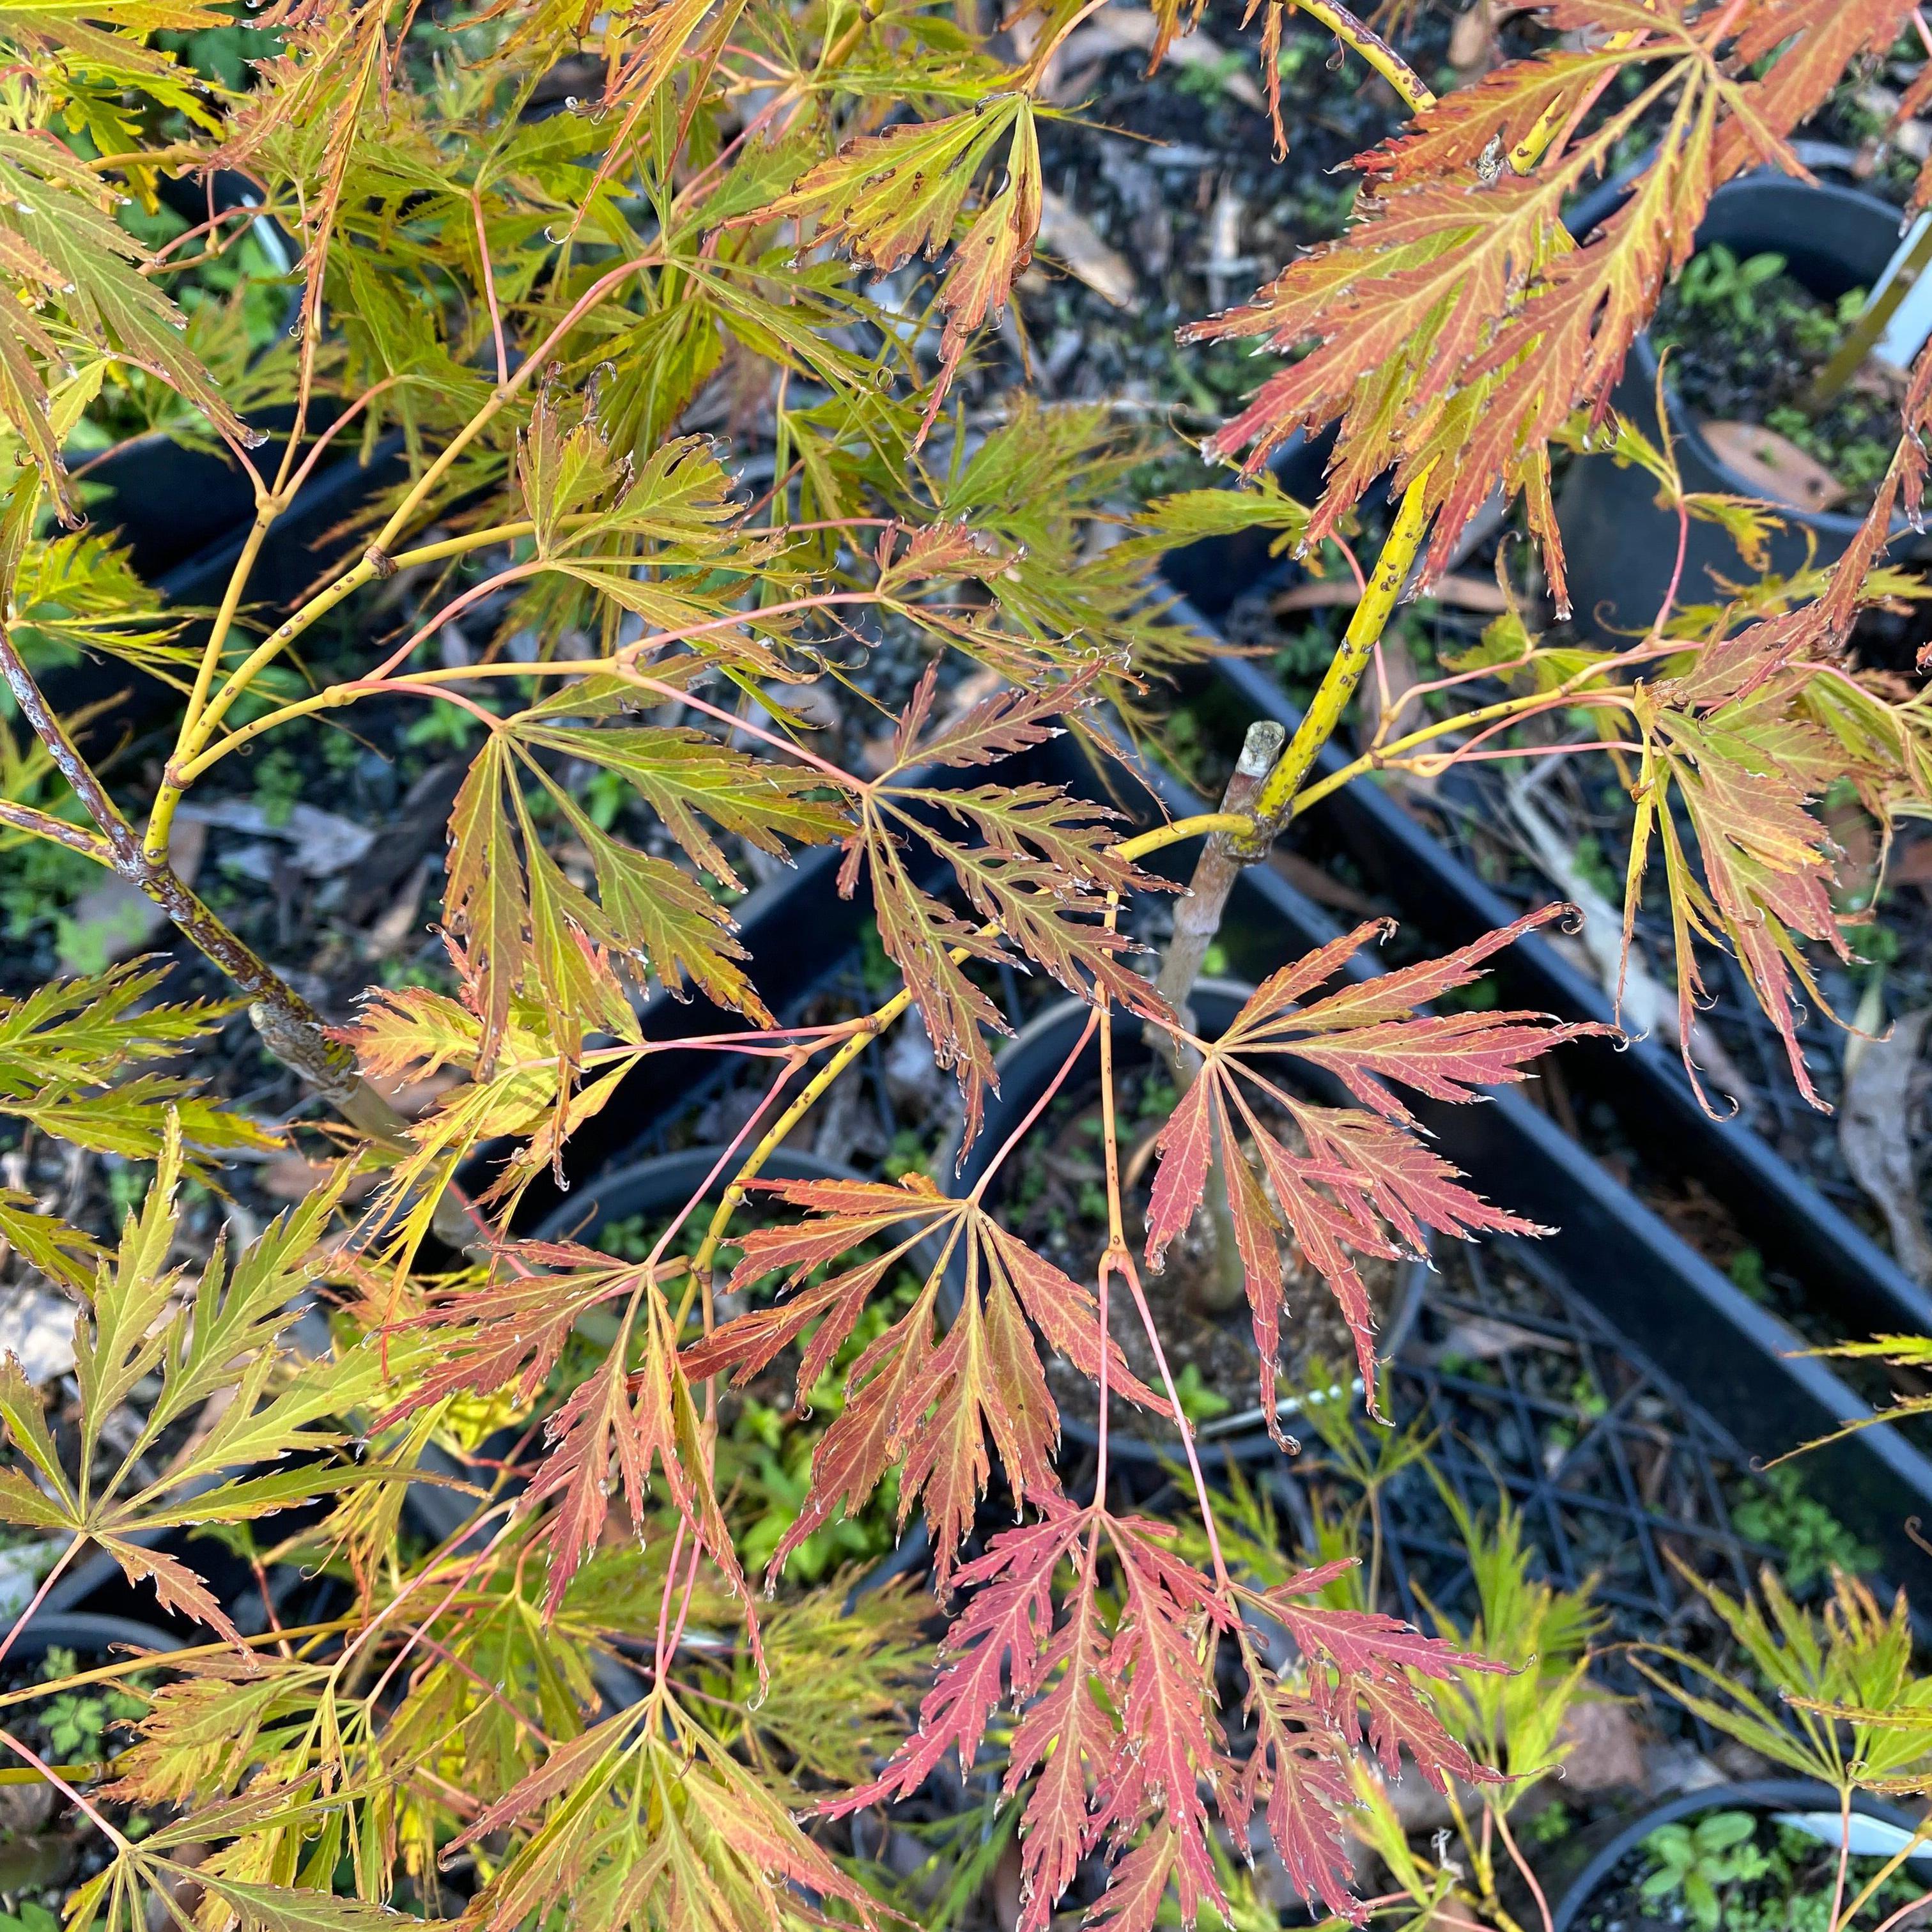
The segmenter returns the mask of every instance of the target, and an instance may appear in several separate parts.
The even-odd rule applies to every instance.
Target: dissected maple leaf
[[[962,1774],[970,1775],[993,1712],[1006,1699],[1022,1705],[1052,1670],[1054,1623],[1053,1584],[1056,1567],[1071,1552],[1084,1526],[1082,1516],[1059,1502],[1050,1502],[1037,1522],[1003,1531],[992,1539],[988,1551],[953,1572],[954,1586],[970,1594],[941,1646],[941,1665],[922,1703],[919,1730],[900,1748],[876,1781],[825,1802],[821,1809],[835,1816],[914,1792],[956,1750]],[[1097,1616],[1090,1588],[1082,1589],[1082,1615]],[[1066,1734],[1078,1741],[1090,1728],[1082,1716]],[[1072,1799],[1084,1818],[1087,1796],[1083,1783]],[[1030,1745],[1019,1778],[1034,1760]]]
[[[852,140],[802,177],[788,194],[757,212],[758,221],[815,220],[819,237],[883,274],[890,274],[919,252],[932,259],[957,239],[939,298],[946,316],[940,361],[919,434],[922,440],[940,406],[974,330],[1004,306],[1014,280],[1028,266],[1040,216],[1042,187],[1034,102],[1024,92],[989,96],[968,110],[934,122],[905,123]],[[984,198],[962,237],[957,232],[975,178],[1004,143],[1004,181]]]
[[[531,1272],[509,1282],[498,1279],[476,1295],[440,1302],[426,1319],[444,1328],[441,1360],[397,1415],[464,1387],[484,1392],[517,1382],[532,1393],[549,1372],[579,1316],[607,1300],[623,1300],[618,1334],[598,1367],[570,1394],[544,1424],[549,1450],[532,1474],[525,1496],[532,1508],[558,1498],[548,1526],[550,1556],[546,1612],[554,1616],[576,1571],[596,1544],[608,1510],[608,1486],[614,1464],[632,1523],[640,1527],[649,1520],[645,1490],[658,1464],[672,1502],[735,1594],[745,1595],[743,1574],[710,1478],[710,1462],[663,1291],[655,1269],[616,1263],[600,1252],[568,1243],[522,1244],[502,1253]],[[757,1624],[747,1602],[747,1622],[755,1645]]]
[[[94,1150],[142,1160],[156,1157],[172,1120],[190,1152],[187,1157],[197,1177],[210,1172],[207,1155],[238,1149],[267,1150],[282,1142],[246,1116],[198,1094],[190,1078],[152,1071],[122,1078],[140,1062],[172,1060],[208,1040],[226,1020],[229,1009],[214,1004],[153,1003],[152,998],[169,975],[169,964],[140,958],[95,974],[49,982],[19,999],[0,997],[0,1111],[31,1121],[47,1133]]]
[[[1032,1334],[1035,1329],[1084,1373],[1097,1378],[1100,1360],[1097,1300],[1093,1291],[1064,1276],[993,1221],[978,1201],[943,1196],[922,1176],[899,1184],[839,1180],[759,1184],[787,1204],[813,1210],[814,1220],[748,1231],[730,1286],[736,1292],[780,1269],[788,1272],[778,1303],[736,1317],[684,1352],[684,1371],[693,1378],[728,1371],[742,1382],[768,1365],[783,1348],[803,1343],[800,1402],[852,1332],[869,1298],[909,1262],[926,1270],[913,1305],[857,1357],[845,1376],[846,1402],[814,1450],[810,1496],[772,1558],[772,1574],[841,1506],[854,1516],[892,1464],[903,1462],[898,1495],[902,1521],[922,1497],[942,1580],[968,1530],[990,1471],[989,1438],[1017,1500],[1048,1504],[1061,1493],[1052,1460],[1059,1424]],[[1135,1377],[1112,1341],[1108,1342],[1109,1388],[1158,1411],[1167,1405]],[[814,1273],[873,1240],[890,1243],[879,1254],[813,1282]],[[942,1296],[950,1271],[962,1284],[959,1309],[946,1321]],[[916,1252],[928,1240],[938,1243],[928,1262]]]
[[[1852,957],[1832,899],[1836,848],[1810,806],[1847,772],[1847,747],[1802,701],[1814,668],[1802,664],[1773,669],[1758,637],[1750,631],[1703,652],[1684,676],[1636,688],[1634,706],[1646,747],[1634,792],[1636,807],[1627,869],[1624,945],[1630,948],[1653,837],[1662,849],[1677,968],[1679,1017],[1686,1069],[1703,1098],[1691,1054],[1694,1008],[1706,996],[1697,945],[1730,944],[1758,1000],[1783,1040],[1799,1089],[1814,1106],[1825,1106],[1810,1078],[1797,1032],[1798,989],[1824,1004],[1799,944],[1807,940],[1827,945],[1843,960]],[[1702,878],[1690,863],[1678,814],[1695,842]]]
[[[536,755],[539,752],[587,760],[629,782],[694,862],[735,890],[742,887],[705,820],[773,856],[784,855],[787,836],[810,843],[841,836],[850,824],[835,806],[807,797],[824,780],[807,768],[752,758],[691,729],[570,724],[554,720],[575,702],[567,696],[536,708],[492,735],[467,773],[452,808],[446,920],[460,944],[467,996],[482,1023],[476,1063],[480,1075],[491,1069],[517,999],[544,1013],[552,1037],[572,1056],[586,1031],[598,1029],[634,1038],[636,1024],[618,969],[638,979],[648,967],[674,992],[688,974],[709,997],[761,1020],[769,1018],[738,962],[746,956],[730,934],[728,916],[693,879],[668,861],[640,852],[602,830]],[[524,788],[532,778],[588,851],[597,877],[595,900],[544,848]]]
[[[112,1556],[130,1582],[151,1580],[160,1604],[240,1642],[230,1612],[194,1569],[152,1541],[153,1532],[217,1522],[243,1522],[305,1503],[352,1481],[383,1480],[392,1473],[375,1462],[350,1473],[324,1456],[344,1442],[334,1420],[367,1394],[376,1366],[372,1353],[311,1365],[299,1382],[273,1388],[279,1335],[298,1315],[295,1298],[316,1270],[316,1246],[339,1201],[346,1166],[229,1259],[225,1239],[219,1239],[191,1289],[170,1261],[179,1233],[178,1187],[187,1168],[178,1124],[171,1120],[158,1152],[155,1177],[138,1214],[128,1214],[114,1253],[104,1256],[74,1326],[74,1379],[80,1396],[77,1426],[64,1454],[48,1427],[41,1396],[10,1354],[0,1360],[0,1420],[22,1462],[0,1480],[0,1519],[94,1542]],[[166,1431],[198,1416],[194,1436],[157,1475],[146,1460]],[[145,1410],[125,1434],[129,1398],[143,1388]],[[221,1479],[251,1466],[271,1466],[272,1473]]]
[[[1772,56],[1762,71],[1744,82],[1741,91],[1754,119],[1782,133],[1790,132],[1821,108],[1848,67],[1862,56],[1885,54],[1911,22],[1912,8],[1898,0],[1760,0],[1739,14],[1729,57],[1744,73]],[[1754,160],[1747,128],[1733,124],[1724,130],[1718,151],[1718,166],[1725,173]]]
[[[0,305],[0,411],[25,442],[64,520],[79,520],[79,502],[70,483],[50,410],[47,376],[70,363],[72,334],[152,370],[206,415],[209,422],[234,440],[259,441],[235,414],[184,338],[184,317],[164,292],[138,271],[146,252],[106,209],[110,191],[49,130],[22,130],[10,124],[0,130],[0,258],[16,297]],[[52,328],[38,312],[50,304],[64,316],[66,328]]]
[[[504,1798],[472,1816],[448,1853],[524,1820],[542,1819],[512,1855],[492,1868],[464,1923],[508,1927],[544,1919],[567,1897],[574,1918],[614,1927],[778,1927],[789,1919],[830,1923],[806,1898],[838,1901],[862,1928],[877,1924],[876,1909],[865,1888],[801,1830],[767,1786],[665,1695],[652,1695],[560,1744]]]
[[[966,1103],[968,1144],[976,1134],[993,1067],[988,1034],[1010,1032],[1004,1016],[952,954],[992,962],[1017,950],[1071,992],[1160,1020],[1166,1005],[1129,962],[1134,943],[1100,922],[1109,893],[1161,889],[1168,884],[1120,858],[1112,829],[1119,814],[1045,783],[951,788],[908,782],[907,767],[926,762],[971,769],[1045,741],[1064,728],[1060,721],[1093,700],[1100,668],[1091,665],[1038,692],[1000,693],[924,734],[936,687],[929,671],[901,718],[889,770],[860,796],[857,830],[849,836],[838,889],[850,897],[864,868],[870,877],[880,941],[918,1003],[940,1065],[956,1070]],[[906,854],[909,840],[920,843],[948,864],[970,909],[994,931],[974,926],[920,886]],[[977,836],[972,844],[946,833],[934,820],[943,814]]]
[[[1222,1906],[1202,1788],[1225,1786],[1225,1740],[1214,1709],[1214,1642],[1236,1627],[1235,1612],[1210,1582],[1166,1548],[1172,1527],[1054,1501],[1044,1506],[1041,1520],[996,1535],[985,1555],[958,1568],[952,1582],[971,1593],[945,1639],[941,1670],[921,1706],[920,1724],[874,1781],[821,1808],[835,1815],[913,1793],[957,1750],[962,1773],[970,1773],[994,1708],[1009,1702],[1018,1712],[1004,1786],[1010,1795],[1032,1784],[1022,1816],[1023,1932],[1042,1932],[1082,1858],[1104,1844],[1122,1856],[1114,1875],[1116,1905],[1144,1888],[1149,1894],[1131,1909],[1148,1920],[1172,1880],[1188,1923],[1202,1904]],[[1055,1571],[1070,1561],[1073,1572],[1063,1620],[1055,1616]],[[1110,1615],[1100,1591],[1102,1551],[1117,1582],[1117,1606]],[[1163,1847],[1153,1870],[1130,1849],[1148,1833]]]
[[[1371,922],[1318,949],[1266,980],[1216,1041],[1194,1042],[1204,1065],[1158,1136],[1159,1161],[1149,1210],[1146,1259],[1155,1268],[1202,1202],[1215,1148],[1227,1150],[1222,1166],[1259,1352],[1262,1403],[1274,1424],[1282,1286],[1276,1237],[1287,1234],[1328,1282],[1354,1335],[1361,1376],[1372,1402],[1376,1377],[1371,1308],[1353,1257],[1424,1252],[1426,1229],[1466,1238],[1480,1231],[1534,1233],[1533,1226],[1480,1199],[1452,1166],[1421,1144],[1414,1119],[1387,1083],[1394,1080],[1440,1101],[1479,1100],[1482,1086],[1526,1078],[1529,1063],[1564,1041],[1610,1030],[1522,1012],[1418,1012],[1418,1006],[1473,981],[1483,961],[1521,934],[1568,912],[1562,905],[1545,908],[1447,956],[1346,985],[1339,991],[1311,998],[1364,941],[1388,929]],[[1336,1078],[1361,1105],[1354,1109],[1318,1105],[1262,1069],[1268,1058],[1298,1059]]]
[[[1244,1636],[1241,1651],[1248,1679],[1246,1707],[1256,1728],[1253,1746],[1232,1786],[1230,1823],[1240,1841],[1258,1807],[1289,1876],[1304,1896],[1352,1922],[1361,1923],[1365,1910],[1352,1889],[1352,1835],[1346,1819],[1359,1803],[1352,1774],[1357,1751],[1366,1742],[1394,1777],[1402,1774],[1403,1753],[1441,1790],[1452,1778],[1475,1784],[1500,1781],[1498,1773],[1478,1763],[1450,1732],[1418,1680],[1448,1684],[1462,1672],[1499,1672],[1503,1667],[1378,1612],[1327,1606],[1317,1600],[1324,1588],[1354,1565],[1346,1558],[1304,1570],[1267,1589],[1236,1583],[1246,1615],[1276,1623],[1294,1644],[1298,1661],[1292,1670],[1273,1669]]]
[[[1100,1781],[1095,1798],[1096,1824],[1124,1838],[1151,1814],[1172,1838],[1172,1874],[1184,1922],[1192,1923],[1204,1904],[1228,1916],[1209,1844],[1212,1826],[1200,1792],[1203,1784],[1218,1784],[1223,1736],[1216,1714],[1212,1666],[1213,1633],[1232,1629],[1234,1613],[1207,1579],[1162,1546],[1174,1535],[1173,1526],[1143,1520],[1108,1518],[1109,1540],[1119,1566],[1123,1604],[1108,1651],[1104,1681],[1120,1712],[1123,1736],[1130,1742]]]

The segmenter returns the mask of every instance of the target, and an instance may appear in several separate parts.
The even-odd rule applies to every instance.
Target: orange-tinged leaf
[[[123,1536],[96,1528],[94,1539],[114,1558],[132,1585],[152,1580],[158,1602],[163,1610],[205,1624],[238,1647],[242,1641],[240,1632],[205,1581],[184,1563],[160,1548],[146,1546]]]
[[[856,136],[801,177],[788,194],[758,212],[759,221],[816,220],[819,236],[884,274],[892,273],[919,252],[934,258],[952,241],[967,195],[977,173],[1029,110],[1021,96],[1011,94],[938,122],[899,123],[878,135]]]
[[[782,1347],[803,1344],[797,1396],[800,1402],[856,1324],[867,1303],[928,1238],[937,1244],[914,1305],[862,1352],[846,1373],[846,1406],[830,1425],[814,1454],[812,1496],[772,1559],[775,1569],[838,1508],[856,1513],[895,1462],[901,1465],[901,1509],[922,1502],[933,1532],[938,1574],[946,1575],[989,1474],[994,1450],[1017,1499],[1048,1508],[1060,1496],[1052,1463],[1059,1418],[1039,1360],[1035,1329],[1090,1377],[1100,1368],[1098,1300],[996,1225],[979,1202],[941,1196],[923,1178],[908,1185],[852,1180],[760,1183],[762,1190],[818,1214],[812,1221],[747,1230],[731,1286],[739,1292],[778,1269],[788,1271],[778,1304],[736,1317],[684,1351],[684,1370],[693,1378],[728,1372],[743,1378],[764,1369]],[[1131,1372],[1117,1344],[1108,1342],[1108,1382],[1113,1391],[1160,1412],[1167,1406]],[[941,1334],[940,1291],[952,1268],[964,1284],[960,1311]],[[884,1251],[813,1282],[814,1271],[904,1228]]]
[[[1636,712],[1645,745],[1627,874],[1624,942],[1629,945],[1653,835],[1662,846],[1676,956],[1680,1018],[1687,1070],[1698,1084],[1690,1055],[1691,1022],[1705,990],[1696,953],[1700,943],[1730,945],[1782,1040],[1801,1091],[1815,1106],[1824,1105],[1810,1078],[1796,1029],[1799,992],[1822,1004],[1801,947],[1807,941],[1827,945],[1843,959],[1851,956],[1832,900],[1835,848],[1810,805],[1846,767],[1843,749],[1802,703],[1814,668],[1756,656],[1744,634],[1683,677],[1654,688],[1640,686]],[[1678,808],[1694,840],[1700,870],[1694,868],[1678,830]]]
[[[1748,69],[1772,54],[1776,56],[1763,76],[1742,83],[1742,92],[1754,116],[1779,134],[1789,134],[1822,107],[1849,65],[1862,56],[1882,56],[1910,24],[1913,8],[1900,0],[1760,0],[1741,14],[1730,56],[1740,69]],[[1726,130],[1723,157],[1727,165],[1735,149],[1740,166],[1758,158],[1748,146],[1745,129],[1734,127]]]
[[[1544,909],[1446,956],[1353,982],[1312,999],[1363,942],[1388,930],[1373,921],[1283,967],[1258,987],[1217,1040],[1196,1042],[1204,1064],[1162,1127],[1148,1214],[1146,1260],[1155,1269],[1202,1204],[1217,1146],[1260,1358],[1262,1406],[1273,1414],[1283,1283],[1276,1236],[1286,1232],[1331,1288],[1354,1336],[1361,1378],[1373,1401],[1375,1364],[1371,1304],[1355,1257],[1424,1252],[1429,1230],[1465,1238],[1479,1231],[1534,1234],[1534,1226],[1480,1199],[1448,1163],[1420,1143],[1412,1117],[1388,1083],[1398,1082],[1441,1101],[1478,1100],[1484,1086],[1525,1078],[1529,1064],[1558,1043],[1609,1029],[1511,1011],[1419,1014],[1417,1005],[1473,982],[1483,961],[1526,931],[1568,911],[1561,905]],[[1269,1066],[1276,1057],[1300,1060],[1336,1078],[1361,1105],[1354,1110],[1316,1105]]]
[[[1547,442],[1580,407],[1600,418],[1631,343],[1652,313],[1666,276],[1687,260],[1713,188],[1741,166],[1777,152],[1777,135],[1696,36],[1663,12],[1645,9],[1642,38],[1622,46],[1516,62],[1418,114],[1408,131],[1355,162],[1369,182],[1348,233],[1291,264],[1250,305],[1190,326],[1185,340],[1261,338],[1279,352],[1307,352],[1268,379],[1244,410],[1210,441],[1210,453],[1229,458],[1246,448],[1251,472],[1295,429],[1340,425],[1326,489],[1308,524],[1310,538],[1329,536],[1376,478],[1390,470],[1434,518],[1424,578],[1442,568],[1471,516],[1493,490],[1526,493],[1560,604],[1562,554],[1549,505]],[[1587,98],[1621,66],[1657,69],[1636,97],[1530,176],[1517,176],[1502,158],[1550,110]],[[1625,133],[1646,116],[1663,123],[1649,165],[1623,208],[1580,244],[1571,242],[1561,218],[1568,200],[1608,166]],[[1719,130],[1744,136],[1736,151],[1718,152]]]
[[[942,334],[940,364],[928,399],[920,432],[922,439],[937,416],[974,331],[1004,310],[1016,278],[1030,265],[1042,206],[1042,181],[1036,128],[1030,100],[1023,97],[1006,161],[1006,180],[1000,191],[985,205],[956,250],[940,296],[947,319]]]

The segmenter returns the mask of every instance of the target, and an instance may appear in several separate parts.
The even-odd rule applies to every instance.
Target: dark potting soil
[[[1652,342],[1666,362],[1668,380],[1701,422],[1756,423],[1790,441],[1831,472],[1847,494],[1836,510],[1862,512],[1889,464],[1897,442],[1898,397],[1870,362],[1822,410],[1809,406],[1811,384],[1865,305],[1865,291],[1852,290],[1834,302],[1818,297],[1786,272],[1784,257],[1767,253],[1742,260],[1720,244],[1700,252],[1664,292],[1649,330]]]
[[[1257,1408],[1260,1400],[1258,1358],[1246,1300],[1223,1314],[1201,1305],[1217,1283],[1211,1225],[1204,1211],[1170,1244],[1163,1272],[1143,1270],[1143,1283],[1184,1408],[1198,1427]],[[1048,1110],[1036,1155],[1023,1166],[1006,1209],[1021,1238],[1076,1280],[1092,1284],[1108,1238],[1099,1082],[1093,1080],[1064,1094]],[[1310,1393],[1339,1399],[1356,1376],[1354,1340],[1328,1284],[1291,1241],[1282,1244],[1282,1353],[1276,1386],[1281,1396]],[[1124,1233],[1137,1258],[1144,1250],[1155,1161],[1151,1144],[1174,1106],[1174,1093],[1163,1068],[1132,1065],[1116,1070],[1116,1101],[1120,1140]],[[1118,1287],[1110,1299],[1109,1327],[1133,1372],[1151,1388],[1160,1388],[1160,1369],[1130,1294]],[[1098,1424],[1097,1389],[1084,1375],[1057,1355],[1048,1363],[1048,1382],[1064,1414],[1092,1429]],[[1362,1256],[1358,1269],[1381,1322],[1392,1305],[1401,1270],[1394,1262]],[[1166,1419],[1126,1403],[1114,1404],[1110,1424],[1143,1440],[1167,1441],[1173,1432]],[[1288,1139],[1293,1129],[1278,1118],[1269,1126]]]
[[[1827,1922],[1838,1874],[1838,1850],[1765,1813],[1726,1810],[1660,1826],[1632,1851],[1574,1922],[1576,1932],[1652,1932],[1652,1928],[1686,1928],[1694,1932],[1790,1932]],[[1861,1922],[1877,1923],[1925,1890],[1923,1866],[1888,1877],[1861,1916]],[[1882,1867],[1881,1858],[1855,1856],[1847,1861],[1846,1898],[1855,1898]]]

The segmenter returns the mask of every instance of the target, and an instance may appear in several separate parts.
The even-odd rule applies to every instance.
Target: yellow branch
[[[1395,89],[1412,112],[1420,112],[1436,104],[1436,97],[1394,47],[1374,30],[1333,0],[1293,0],[1298,9],[1322,25],[1351,47]]]
[[[1403,590],[1428,527],[1427,491],[1433,464],[1420,473],[1406,490],[1364,596],[1355,609],[1342,643],[1297,730],[1264,782],[1254,806],[1256,826],[1265,838],[1284,820],[1318,752],[1336,728]]]

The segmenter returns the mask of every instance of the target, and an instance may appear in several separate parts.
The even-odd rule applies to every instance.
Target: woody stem
[[[356,1070],[353,1054],[329,1034],[316,1010],[206,904],[179,876],[165,851],[157,857],[120,810],[46,699],[4,627],[0,626],[0,672],[24,716],[100,832],[100,848],[92,854],[167,914],[180,932],[250,999],[250,1017],[268,1052],[313,1087],[352,1127],[393,1149],[409,1146],[408,1123]],[[460,1252],[477,1234],[475,1217],[451,1189],[438,1202],[434,1223],[439,1238]]]

